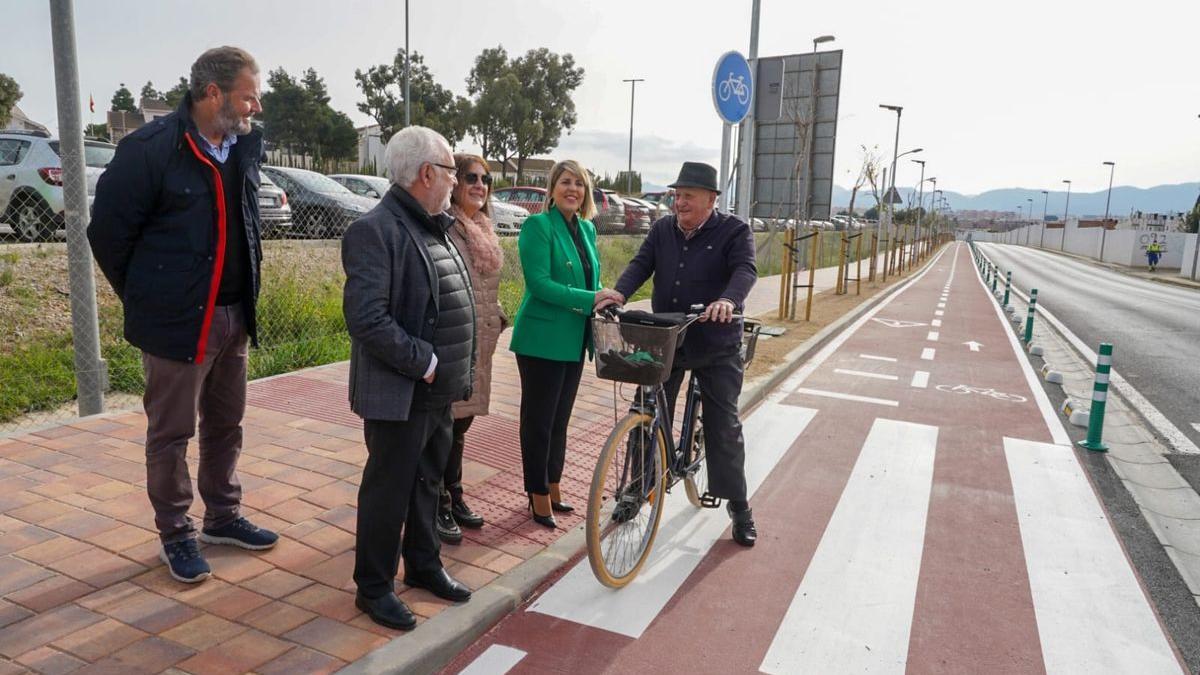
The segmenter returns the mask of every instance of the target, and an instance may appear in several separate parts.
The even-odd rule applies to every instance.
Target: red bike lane
[[[693,672],[1055,672],[1087,668],[1091,672],[1180,672],[1179,662],[1042,391],[963,245],[953,244],[922,272],[830,342],[745,418],[749,480],[761,535],[757,547],[746,550],[730,542],[725,513],[695,510],[683,503],[668,514],[646,570],[630,587],[610,591],[591,578],[586,559],[575,562],[452,662],[443,672],[626,672],[643,666]],[[679,489],[668,501],[687,502]]]

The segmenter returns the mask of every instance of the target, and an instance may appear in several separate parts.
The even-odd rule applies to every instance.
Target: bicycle
[[[1017,394],[1009,394],[998,391],[992,388],[976,387],[960,384],[952,387],[946,384],[936,385],[936,389],[947,393],[966,394],[978,394],[991,397],[997,400],[1007,402],[1026,402],[1026,398]]]
[[[586,517],[586,538],[589,563],[598,581],[611,588],[621,588],[633,580],[646,562],[660,524],[665,496],[682,479],[689,502],[697,508],[717,508],[722,501],[708,493],[700,385],[694,374],[689,374],[678,444],[674,438],[669,411],[674,401],[667,401],[664,384],[670,377],[675,353],[689,326],[698,319],[705,306],[694,305],[687,314],[652,314],[611,312],[593,318],[593,338],[597,349],[596,376],[639,386],[628,413],[615,426],[599,454],[589,493]],[[735,315],[744,321],[741,357],[744,366],[752,361],[762,322]]]
[[[739,103],[745,105],[749,99],[749,91],[742,76],[735,77],[731,71],[728,78],[720,83],[718,90],[718,94],[721,101],[728,101],[732,94],[736,96]]]

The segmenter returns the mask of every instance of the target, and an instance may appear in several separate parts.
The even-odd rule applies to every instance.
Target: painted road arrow
[[[978,352],[980,347],[984,345],[975,341],[968,341],[961,344],[967,345],[972,352]]]

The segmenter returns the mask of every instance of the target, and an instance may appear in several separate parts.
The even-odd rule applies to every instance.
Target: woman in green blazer
[[[528,217],[522,225],[518,246],[525,282],[524,294],[514,322],[510,348],[515,354],[522,386],[520,417],[520,436],[525,486],[534,520],[547,527],[555,528],[554,511],[567,512],[574,509],[562,499],[559,486],[565,459],[567,428],[582,373],[584,354],[592,352],[590,317],[597,295],[611,292],[600,288],[600,265],[596,250],[596,232],[591,220],[595,212],[590,176],[576,161],[559,161],[551,171],[544,212]]]

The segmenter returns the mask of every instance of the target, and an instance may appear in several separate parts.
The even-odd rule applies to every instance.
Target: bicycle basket
[[[631,321],[623,322],[596,316],[592,321],[593,337],[596,353],[596,373],[599,378],[641,385],[655,385],[663,383],[669,378],[680,332],[680,325],[669,325],[672,322],[660,322],[668,325],[643,325]]]

